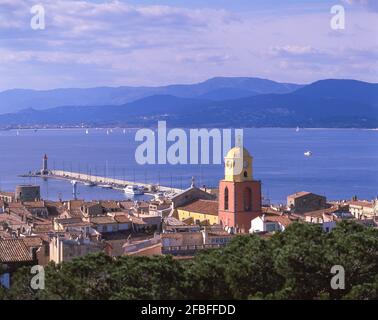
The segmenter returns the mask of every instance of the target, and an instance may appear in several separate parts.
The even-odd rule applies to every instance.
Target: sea
[[[17,184],[40,184],[43,199],[60,199],[67,200],[73,198],[71,181],[23,177],[19,175],[41,170],[43,156],[47,153],[49,169],[59,169],[139,182],[156,184],[184,189],[189,187],[193,176],[195,185],[216,188],[224,175],[224,164],[177,165],[165,164],[138,164],[135,158],[136,149],[142,143],[135,140],[137,129],[107,128],[75,129],[29,129],[0,131],[0,190],[5,191],[14,191]],[[244,130],[243,143],[253,157],[253,165],[254,179],[262,181],[262,190],[265,203],[285,203],[288,195],[301,191],[309,191],[325,196],[330,200],[350,199],[354,196],[370,200],[378,196],[378,130],[357,129],[316,129],[302,128],[298,131],[294,128],[257,128]],[[123,200],[130,197],[120,190],[105,189],[78,184],[77,197],[84,200],[101,199]],[[311,156],[304,156],[306,151],[311,151]]]

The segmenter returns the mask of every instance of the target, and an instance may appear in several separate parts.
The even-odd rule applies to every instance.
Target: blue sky
[[[48,89],[52,88],[135,85],[161,85],[175,83],[192,83],[216,76],[253,76],[288,82],[306,83],[325,78],[353,78],[378,83],[378,0],[184,0],[135,0],[129,1],[77,0],[0,0],[0,90],[19,88]],[[30,26],[30,8],[37,3],[42,3],[46,11],[46,30],[32,30]],[[331,15],[330,10],[334,4],[344,5],[346,15],[346,30],[333,30],[330,26]]]

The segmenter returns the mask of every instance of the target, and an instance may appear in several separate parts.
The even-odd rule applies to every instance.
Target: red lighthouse
[[[219,209],[218,216],[223,227],[234,232],[247,233],[251,226],[251,220],[261,214],[262,201],[261,192],[261,181],[253,180],[253,159],[249,153],[245,148],[235,147],[229,151],[225,158],[225,178],[219,182]]]

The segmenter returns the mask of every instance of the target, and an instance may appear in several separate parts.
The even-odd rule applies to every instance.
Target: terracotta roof
[[[232,237],[233,235],[225,231],[209,231],[208,234],[208,236],[214,236],[218,237],[221,236]]]
[[[95,224],[114,224],[118,223],[111,217],[107,216],[98,216],[90,218],[90,223]]]
[[[4,240],[0,240],[0,262],[4,263],[17,262],[29,262],[33,261],[31,253],[22,239],[6,239]]]
[[[126,209],[130,209],[134,206],[134,202],[130,200],[131,201],[121,201],[120,204],[122,208]]]
[[[78,207],[80,207],[84,202],[84,200],[69,200],[67,203],[68,206],[69,204],[71,208]]]
[[[60,218],[55,220],[55,222],[60,224],[64,227],[71,226],[83,226],[88,225],[90,224],[84,221],[80,218],[74,217],[76,218]]]
[[[86,202],[81,205],[86,208],[90,208],[98,206],[102,206],[97,202]]]
[[[21,238],[24,242],[27,247],[29,248],[34,247],[38,247],[42,246],[43,242],[41,238],[39,237],[24,237],[26,238]]]
[[[45,204],[48,211],[49,216],[58,216],[61,214],[65,211],[65,208],[62,202],[58,201],[45,201]]]
[[[12,192],[0,191],[0,196],[15,197],[15,196],[14,192]]]
[[[108,209],[120,209],[120,208],[117,202],[115,201],[101,201],[100,204],[103,208]]]
[[[198,213],[211,215],[218,216],[218,201],[210,200],[204,200],[200,199],[181,207],[176,208],[179,210],[183,210]]]
[[[20,217],[12,215],[6,214],[0,214],[0,223],[4,223],[4,222],[8,224],[9,225],[17,225],[24,224],[26,223],[22,221]]]
[[[29,201],[27,202],[23,202],[24,206],[27,208],[45,208],[45,204],[44,201]]]
[[[337,206],[332,206],[332,207],[324,209],[317,210],[305,213],[304,216],[322,217],[324,213],[325,214],[331,214],[339,210],[339,207]]]
[[[350,200],[349,205],[357,206],[361,206],[364,207],[373,208],[373,203],[368,201],[356,200],[358,201],[351,201]]]
[[[163,210],[171,208],[171,204],[160,204],[157,206],[157,210]]]
[[[114,220],[119,223],[131,223],[132,221],[128,216],[124,215],[116,215],[115,217],[114,215]]]
[[[52,222],[48,223],[42,222],[44,223],[35,223],[33,226],[33,232],[38,233],[40,233],[49,232],[53,230],[53,227]]]
[[[132,221],[132,223],[139,225],[146,225],[146,222],[145,222],[141,219],[134,216],[130,216],[130,218]]]
[[[274,215],[270,215],[265,217],[265,221],[270,222],[275,222],[279,223],[285,227],[294,222],[289,218],[284,216]]]
[[[297,198],[307,195],[311,194],[311,192],[304,191],[300,191],[302,192],[299,192],[289,195],[288,198]]]
[[[0,239],[7,239],[12,238],[12,235],[5,231],[1,230],[0,231]]]
[[[80,218],[84,217],[83,213],[79,207],[77,208],[71,208],[71,210],[67,210],[68,213],[70,217],[75,218],[73,217],[77,218],[76,217]]]

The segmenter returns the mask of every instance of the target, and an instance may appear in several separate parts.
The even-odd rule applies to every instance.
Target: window
[[[244,211],[250,211],[252,208],[252,192],[250,188],[248,186],[244,191]]]
[[[224,191],[224,209],[227,210],[229,209],[229,192],[227,186]]]

